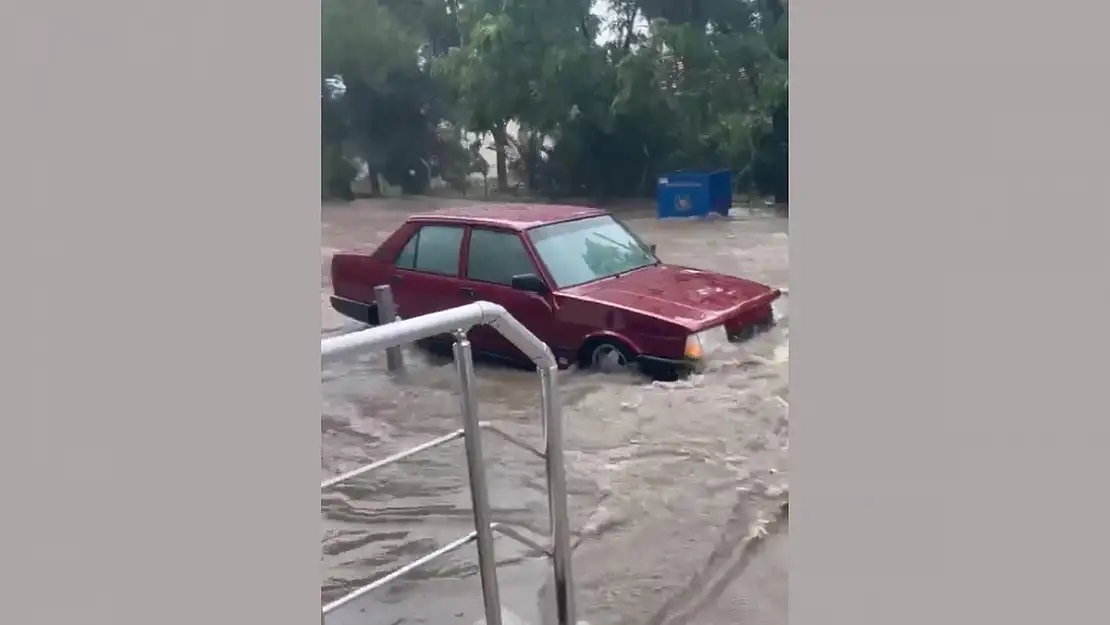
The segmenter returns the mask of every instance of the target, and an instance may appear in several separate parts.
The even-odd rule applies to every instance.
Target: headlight
[[[686,340],[684,354],[685,358],[692,360],[699,360],[703,358],[704,354],[704,350],[700,338],[698,334],[688,335]]]
[[[687,337],[686,341],[684,354],[687,359],[698,360],[703,359],[708,352],[711,352],[728,343],[728,334],[724,325],[719,325],[701,331]]]

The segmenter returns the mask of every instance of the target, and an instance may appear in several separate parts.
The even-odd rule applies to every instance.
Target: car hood
[[[610,278],[565,290],[565,294],[651,315],[671,320],[693,329],[698,329],[745,308],[745,304],[773,299],[778,296],[778,291],[766,285],[734,276],[679,266],[661,264],[640,269],[618,277]]]

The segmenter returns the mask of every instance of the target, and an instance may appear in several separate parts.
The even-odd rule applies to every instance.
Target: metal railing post
[[[390,285],[379,285],[374,288],[374,294],[377,310],[379,325],[383,325],[395,322],[397,318],[397,311]],[[402,348],[398,346],[386,348],[387,370],[393,373],[402,373],[405,368]]]
[[[493,532],[491,525],[491,512],[482,450],[481,431],[474,394],[474,371],[471,345],[464,330],[457,330],[454,335],[453,353],[460,384],[460,400],[464,434],[464,440],[476,536],[476,543],[486,625],[502,625],[502,608],[499,595]]]
[[[558,369],[556,365],[538,367],[541,384],[541,412],[544,430],[544,443],[551,531],[551,548],[557,618],[558,625],[576,625],[577,613],[572,573],[572,561],[563,437],[563,423],[557,383]]]
[[[321,358],[330,358],[357,351],[384,349],[397,355],[388,360],[391,372],[404,369],[399,347],[413,341],[444,333],[452,333],[456,341],[453,349],[460,386],[460,400],[463,425],[461,429],[322,482],[322,490],[459,438],[464,439],[475,525],[474,531],[322,607],[323,616],[471,542],[476,542],[486,625],[503,625],[503,615],[499,594],[494,546],[494,530],[529,547],[551,555],[558,625],[578,625],[573,579],[561,405],[558,393],[558,364],[550,348],[500,306],[482,301],[403,320],[396,317],[389,286],[375,289],[382,323],[375,327],[321,339]],[[467,330],[476,325],[489,325],[527,355],[536,365],[541,384],[541,410],[545,451],[540,452],[521,440],[479,421],[474,389],[474,365]],[[546,467],[552,545],[547,548],[506,527],[491,523],[491,510],[482,450],[481,431],[486,427],[510,442],[543,457]]]

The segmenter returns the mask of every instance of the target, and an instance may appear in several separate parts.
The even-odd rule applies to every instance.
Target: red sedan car
[[[483,299],[500,305],[549,345],[560,364],[611,370],[637,366],[653,377],[668,378],[700,369],[716,347],[773,323],[772,302],[782,295],[777,289],[742,278],[692,268],[665,264],[655,256],[655,245],[648,245],[606,210],[569,206],[535,205],[481,206],[444,209],[412,216],[375,251],[336,253],[331,263],[333,309],[350,318],[374,325],[378,322],[374,298],[374,286],[390,284],[400,316],[413,317]],[[477,326],[469,333],[474,351],[525,363],[530,361],[491,328]]]

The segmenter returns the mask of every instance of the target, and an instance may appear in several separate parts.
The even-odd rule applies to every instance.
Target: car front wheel
[[[587,348],[582,364],[590,369],[605,373],[616,373],[626,371],[634,365],[635,361],[634,356],[628,348],[614,341],[600,341]]]

